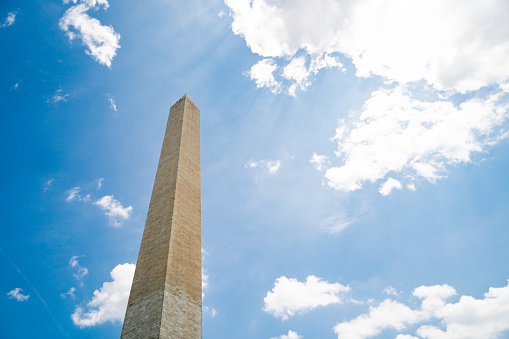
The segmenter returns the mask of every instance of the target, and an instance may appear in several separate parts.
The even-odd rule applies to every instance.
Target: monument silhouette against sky
[[[201,268],[201,197],[200,174],[200,127],[199,110],[189,96],[186,94],[171,107],[154,184],[145,226],[121,335],[121,339],[148,339],[157,338],[202,339],[202,291]]]

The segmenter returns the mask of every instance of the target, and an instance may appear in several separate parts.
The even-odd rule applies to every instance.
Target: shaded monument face
[[[199,110],[187,94],[171,107],[143,235],[135,273],[127,308],[121,336],[122,339],[141,338],[169,338],[202,339],[201,240],[201,199],[200,176],[200,133]]]

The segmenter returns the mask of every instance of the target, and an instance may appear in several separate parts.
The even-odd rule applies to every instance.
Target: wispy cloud
[[[70,297],[70,298],[74,299],[75,297],[75,293],[76,289],[75,287],[71,287],[67,292],[61,294],[61,297],[64,298]]]
[[[323,219],[320,223],[320,227],[326,232],[332,234],[339,233],[343,231],[357,221],[360,217],[348,217],[341,215],[333,215],[327,218]]]
[[[18,13],[17,11],[11,11],[13,12],[8,12],[7,17],[4,21],[4,23],[0,25],[0,28],[4,28],[13,25],[16,19],[16,17]]]
[[[45,192],[50,188],[54,181],[54,179],[50,179],[50,180],[46,182],[44,188],[43,187],[44,192]]]
[[[132,282],[135,270],[135,265],[127,263],[118,265],[110,272],[112,281],[103,283],[102,287],[98,290],[94,291],[91,301],[87,303],[86,308],[81,307],[77,307],[71,317],[75,325],[83,328],[100,325],[106,322],[121,322],[124,318]]]
[[[102,183],[104,180],[104,178],[101,178],[97,180],[97,190],[100,190],[102,187]]]
[[[24,301],[28,300],[30,296],[29,295],[25,295],[20,292],[24,291],[20,288],[16,288],[7,293],[7,296],[8,294],[9,298],[14,299],[18,301]]]
[[[271,314],[275,317],[284,320],[298,313],[305,313],[314,309],[320,306],[342,303],[342,295],[350,291],[350,287],[342,285],[338,283],[330,283],[312,275],[307,277],[305,282],[300,282],[296,279],[284,277],[277,278],[272,291],[269,291],[264,299],[264,311]]]
[[[74,276],[77,280],[81,280],[84,276],[88,274],[88,270],[86,267],[82,267],[79,263],[78,258],[83,256],[73,256],[72,258],[71,256],[69,263],[69,267],[73,268],[76,272],[77,273],[73,274]]]
[[[66,200],[68,202],[74,201],[74,200],[78,201],[82,201],[86,202],[90,201],[92,195],[88,194],[83,197],[81,196],[80,191],[81,193],[81,188],[79,187],[74,187],[66,192],[67,195]]]
[[[133,209],[131,206],[125,207],[117,200],[115,199],[113,195],[106,195],[101,198],[93,203],[93,204],[98,206],[105,211],[105,215],[108,216],[111,225],[115,227],[119,227],[122,225],[123,221],[127,220],[130,216]]]
[[[398,294],[397,290],[392,286],[389,286],[383,290],[382,293],[383,294],[397,296]]]
[[[280,161],[278,160],[265,160],[263,159],[258,161],[254,161],[252,158],[249,162],[244,165],[245,168],[250,169],[260,168],[266,171],[270,174],[274,174],[279,170],[280,166]]]
[[[64,94],[62,89],[58,89],[55,93],[51,98],[52,99],[47,99],[46,103],[56,104],[60,102],[67,102],[68,100],[69,94]]]
[[[60,20],[59,24],[61,29],[64,30],[71,41],[77,37],[81,38],[83,42],[89,49],[85,52],[90,55],[101,64],[111,67],[111,63],[116,54],[116,50],[120,48],[119,42],[120,38],[120,34],[116,33],[112,27],[102,25],[100,21],[89,16],[86,12],[92,9],[97,10],[102,6],[105,10],[110,6],[106,0],[81,0],[78,2],[73,0],[74,6],[68,9]],[[72,1],[64,0],[64,5]],[[69,31],[70,27],[74,27],[75,31]]]
[[[110,104],[110,109],[114,110],[112,111],[117,111],[117,109],[114,98],[109,93],[108,95],[108,100]]]

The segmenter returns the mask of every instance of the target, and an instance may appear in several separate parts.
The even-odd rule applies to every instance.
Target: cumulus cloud
[[[336,138],[339,144],[338,155],[346,158],[344,166],[328,168],[326,178],[330,186],[343,191],[351,191],[361,188],[365,181],[373,182],[385,178],[389,172],[410,172],[406,182],[393,177],[410,190],[416,189],[414,181],[420,178],[433,182],[444,173],[447,165],[469,162],[471,153],[482,151],[501,140],[491,136],[492,129],[506,120],[507,105],[493,102],[493,93],[483,89],[487,86],[500,87],[500,92],[507,92],[509,88],[509,22],[506,15],[509,11],[509,2],[502,0],[465,2],[458,0],[418,0],[410,2],[403,0],[319,0],[315,1],[269,0],[226,0],[232,19],[232,31],[243,38],[253,53],[258,54],[270,68],[263,74],[270,74],[269,81],[261,82],[254,78],[258,87],[270,87],[277,83],[278,90],[293,96],[311,84],[313,75],[325,68],[343,68],[339,58],[351,60],[357,77],[364,78],[378,76],[393,87],[376,90],[365,104],[360,120],[345,127],[343,120],[338,129],[346,134]],[[388,181],[379,191],[385,195],[398,188],[394,181]],[[487,131],[483,126],[479,129],[470,123],[479,118],[479,123],[491,123]],[[428,148],[425,143],[433,134],[439,134],[439,139]],[[371,160],[367,158],[378,147],[386,147]],[[421,100],[428,95],[435,96],[441,100]],[[376,132],[372,139],[364,133],[371,129]],[[449,143],[443,138],[450,130],[451,134]],[[395,144],[396,141],[409,141],[409,144]],[[352,153],[345,153],[350,146]],[[363,146],[362,137],[368,143]]]
[[[422,179],[433,182],[443,176],[447,165],[469,163],[473,154],[481,152],[507,136],[502,128],[508,116],[507,95],[502,91],[497,91],[485,98],[472,98],[456,106],[448,101],[422,101],[414,98],[403,87],[397,86],[391,89],[383,89],[373,92],[370,99],[366,101],[358,118],[349,123],[341,121],[333,139],[339,144],[335,154],[343,160],[343,165],[329,168],[324,175],[328,185],[332,188],[343,191],[353,191],[361,188],[365,182],[374,182],[385,177],[390,173],[402,175],[409,180]],[[395,188],[400,189],[402,184],[390,179],[380,189],[380,194],[387,195]],[[416,189],[411,181],[408,189]]]
[[[11,12],[8,12],[7,17],[4,21],[4,23],[0,25],[0,28],[4,28],[10,26],[14,24],[17,14],[17,12],[15,11]]]
[[[245,168],[249,169],[260,168],[267,171],[270,174],[275,174],[278,170],[280,167],[280,161],[278,160],[262,160],[258,161],[250,160],[249,162],[245,164]]]
[[[109,282],[105,282],[99,290],[95,290],[91,301],[87,303],[87,307],[85,309],[81,307],[77,307],[71,317],[75,325],[82,327],[89,327],[99,325],[109,321],[112,322],[121,322],[124,317],[136,265],[127,263],[118,265],[110,273],[112,280]]]
[[[503,333],[509,330],[509,285],[499,288],[491,287],[482,299],[476,299],[470,296],[461,296],[457,303],[445,301],[456,294],[455,289],[448,285],[420,286],[413,291],[413,295],[422,300],[420,308],[414,309],[394,300],[386,299],[377,306],[370,307],[369,312],[349,321],[337,324],[334,329],[339,338],[360,339],[374,337],[386,329],[393,329],[399,332],[407,330],[410,326],[420,324],[414,334],[402,333],[398,334],[397,339],[473,339],[477,338],[494,339],[499,337]],[[438,319],[440,326],[436,325]]]
[[[302,336],[298,335],[298,333],[291,330],[289,330],[288,334],[285,335],[285,334],[282,335],[277,337],[273,337],[270,339],[299,339],[303,338]]]
[[[8,294],[9,298],[14,299],[18,301],[24,301],[28,300],[30,296],[29,295],[25,295],[20,292],[24,291],[20,288],[16,288],[7,293],[7,296]]]
[[[509,5],[505,0],[483,1],[472,1],[467,4],[459,0],[437,1],[418,0],[410,2],[403,0],[368,0],[364,1],[344,0],[293,1],[289,0],[276,1],[266,0],[226,0],[233,18],[232,29],[234,33],[243,37],[252,52],[266,58],[278,58],[281,64],[303,52],[308,59],[315,59],[319,56],[338,53],[351,59],[359,77],[379,75],[403,84],[423,79],[439,90],[455,90],[463,92],[478,89],[483,86],[498,83],[509,78],[509,25],[505,15],[509,10]]]
[[[86,12],[92,9],[96,10],[102,7],[106,10],[109,6],[107,0],[86,0],[76,1],[64,0],[64,5],[71,2],[75,5],[68,9],[60,20],[59,25],[62,30],[64,30],[71,41],[77,37],[81,38],[83,43],[88,47],[86,53],[90,55],[101,64],[111,67],[111,63],[116,54],[117,49],[120,48],[119,42],[120,38],[120,34],[116,33],[112,27],[102,25],[100,21],[89,16]],[[70,27],[74,27],[74,31],[70,31]]]
[[[349,286],[344,286],[338,283],[330,283],[326,281],[322,281],[321,278],[312,275],[307,277],[305,282],[300,282],[296,279],[283,276],[277,278],[272,291],[269,291],[264,299],[264,311],[271,314],[275,317],[284,320],[298,313],[305,313],[314,309],[320,306],[342,303],[341,296],[350,290]]]
[[[384,196],[385,196],[389,195],[392,191],[394,189],[402,190],[402,186],[401,182],[393,178],[389,178],[380,186],[379,191],[379,193]]]
[[[267,87],[274,93],[279,93],[281,85],[275,78],[273,74],[277,67],[272,59],[263,59],[256,64],[252,66],[248,74],[251,79],[255,81],[257,88]]]
[[[93,204],[98,206],[105,211],[105,215],[108,216],[110,224],[115,227],[120,227],[125,220],[129,219],[132,211],[132,206],[124,207],[122,205],[118,200],[114,199],[114,195],[106,195],[101,198],[93,203]]]
[[[76,272],[77,273],[73,274],[74,276],[77,280],[81,280],[84,276],[88,274],[88,268],[84,267],[82,267],[79,263],[78,258],[82,256],[73,256],[72,258],[71,256],[69,263],[69,267],[73,268]]]

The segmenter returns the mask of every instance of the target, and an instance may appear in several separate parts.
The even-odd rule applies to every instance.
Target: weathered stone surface
[[[121,339],[148,339],[157,338],[202,339],[201,251],[201,197],[200,174],[200,137],[199,110],[187,94],[171,107],[143,235],[135,273],[125,317]]]

